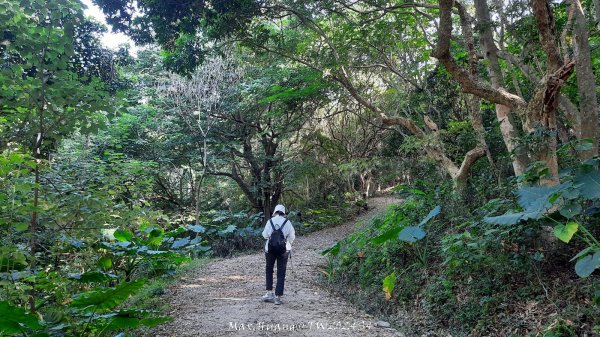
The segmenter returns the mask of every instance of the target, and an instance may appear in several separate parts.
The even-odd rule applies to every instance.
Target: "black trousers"
[[[273,288],[273,280],[274,266],[277,261],[277,282],[275,290],[275,296],[281,296],[283,295],[285,279],[287,263],[289,254],[289,251],[279,255],[277,255],[268,252],[265,253],[266,259],[266,290],[270,292]]]

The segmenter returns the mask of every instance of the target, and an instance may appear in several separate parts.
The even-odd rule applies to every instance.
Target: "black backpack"
[[[282,254],[286,252],[286,239],[282,231],[283,227],[284,227],[288,220],[286,219],[279,229],[275,229],[275,227],[271,219],[269,222],[273,230],[268,243],[268,252],[273,254],[278,255]]]

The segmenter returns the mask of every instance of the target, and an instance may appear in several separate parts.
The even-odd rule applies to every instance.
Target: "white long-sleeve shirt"
[[[284,216],[277,215],[272,218],[267,222],[263,231],[262,236],[267,240],[265,243],[265,252],[268,252],[268,241],[273,231],[271,224],[271,220],[275,228],[279,229],[286,219]],[[282,230],[283,234],[286,239],[286,250],[289,251],[292,249],[292,244],[295,239],[295,231],[291,222],[288,220]]]

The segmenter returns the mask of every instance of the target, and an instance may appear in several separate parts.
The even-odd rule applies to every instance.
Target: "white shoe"
[[[273,292],[272,291],[268,291],[265,295],[262,296],[262,301],[267,302],[274,302],[275,298],[275,296]]]

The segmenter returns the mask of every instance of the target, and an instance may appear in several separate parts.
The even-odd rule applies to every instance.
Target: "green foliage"
[[[398,235],[398,240],[404,241],[409,243],[413,243],[418,241],[424,238],[426,234],[424,230],[419,227],[414,227],[410,226],[402,229]]]
[[[582,198],[590,200],[596,200],[600,199],[600,170],[587,170],[579,174],[574,177],[574,184],[579,185],[577,190],[580,194]]]
[[[433,218],[439,214],[441,210],[441,206],[437,206],[431,210],[427,216],[416,226],[405,226],[407,222],[402,222],[397,224],[383,233],[375,237],[370,243],[377,244],[381,244],[386,242],[395,238],[401,241],[409,243],[414,243],[424,238],[426,234],[424,230],[423,231],[423,226]]]
[[[86,283],[102,283],[106,284],[107,282],[112,280],[118,277],[115,275],[97,271],[90,271],[92,272],[78,273],[70,274],[68,278],[76,280],[79,282]],[[109,265],[107,269],[111,267]]]
[[[27,256],[18,247],[14,246],[2,246],[0,249],[0,272],[19,271],[26,269],[28,265]]]
[[[82,293],[74,296],[71,306],[78,308],[85,312],[103,312],[114,309],[117,306],[129,298],[134,293],[143,287],[145,281],[141,280],[131,282],[122,282],[113,289],[104,289]]]
[[[117,241],[101,241],[101,247],[107,252],[98,261],[98,266],[111,269],[117,274],[121,275],[128,281],[143,268],[146,275],[154,275],[167,272],[182,263],[189,260],[183,253],[190,250],[194,250],[204,246],[202,237],[198,236],[193,240],[188,237],[176,239],[177,236],[186,231],[182,227],[165,233],[161,228],[153,226],[143,226],[140,230],[133,233],[127,230],[118,229],[114,231],[113,236]]]
[[[228,256],[241,251],[259,249],[264,243],[261,234],[263,225],[261,218],[261,214],[250,214],[246,212],[234,212],[223,210],[214,210],[206,212],[200,217],[201,225],[189,225],[181,227],[194,234],[195,238],[190,236],[181,238],[172,242],[173,247],[181,245],[197,255],[213,254],[217,256]],[[198,241],[200,237],[202,240]]]
[[[269,91],[270,95],[258,101],[261,103],[269,103],[278,101],[289,102],[318,94],[326,87],[326,83],[322,79],[322,73],[310,70],[301,70],[298,76],[292,73],[290,74],[284,74],[288,76],[292,75],[289,81],[282,83],[284,86],[277,84],[272,86]],[[270,114],[274,117],[276,115]]]
[[[574,222],[570,222],[564,225],[560,224],[555,227],[554,230],[554,235],[562,241],[566,243],[569,243],[573,236],[577,231],[579,224]]]
[[[156,312],[139,309],[117,309],[120,305],[143,286],[144,280],[140,280],[133,282],[124,282],[119,284],[114,288],[102,288],[80,293],[74,296],[66,311],[72,317],[68,318],[56,311],[47,311],[44,315],[44,322],[40,321],[40,317],[27,312],[21,308],[13,306],[6,302],[0,302],[0,312],[2,315],[0,332],[8,334],[29,334],[61,336],[67,335],[88,336],[100,336],[109,331],[119,331],[136,328],[141,325],[152,327],[170,321],[169,317],[156,316]]]
[[[594,213],[594,206],[590,207],[590,203],[596,202],[600,197],[596,180],[600,181],[600,171],[598,167],[598,160],[591,160],[576,168],[563,174],[563,179],[568,182],[553,186],[523,186],[517,190],[519,205],[524,209],[521,213],[509,213],[500,216],[484,218],[486,222],[504,225],[515,225],[518,221],[546,218],[554,222],[554,235],[563,242],[569,243],[575,234],[580,233],[582,240],[586,243],[587,247],[572,259],[578,261],[575,265],[575,272],[581,277],[587,277],[600,267],[600,243],[583,224],[586,219],[586,214]],[[563,223],[557,220],[549,213],[557,213],[568,220],[581,220]]]
[[[437,206],[422,218],[417,218],[424,208],[429,207],[429,195],[415,188],[413,196],[400,204],[391,208],[382,216],[375,219],[372,223],[360,228],[346,239],[339,242],[321,253],[329,258],[329,266],[326,273],[331,282],[337,282],[359,283],[362,289],[369,289],[376,286],[380,290],[383,283],[383,292],[387,301],[391,300],[395,288],[398,292],[394,298],[401,300],[411,296],[417,291],[418,284],[408,281],[416,275],[411,272],[420,266],[427,264],[430,257],[424,226],[429,225],[428,233],[436,231],[432,219],[440,213],[441,208]],[[402,284],[402,287],[395,287],[396,284]],[[412,223],[418,224],[414,226],[408,226]]]
[[[2,54],[11,56],[5,58],[5,65],[0,73],[2,105],[0,107],[5,117],[3,124],[7,129],[2,134],[3,142],[15,142],[24,144],[32,150],[36,147],[47,147],[49,143],[59,140],[77,130],[87,133],[96,131],[106,122],[106,118],[113,109],[107,96],[107,88],[101,79],[89,73],[83,68],[75,68],[82,62],[88,62],[85,67],[91,67],[92,62],[103,62],[102,58],[91,61],[87,57],[95,53],[80,53],[76,41],[90,40],[91,36],[80,36],[76,28],[85,22],[80,3],[76,1],[51,1],[40,3],[33,1],[7,1],[0,17],[0,30],[14,37],[11,41],[2,47]],[[36,140],[38,131],[42,138]]]
[[[577,334],[574,328],[570,322],[566,322],[565,320],[559,319],[551,324],[541,335],[543,337],[576,337]]]
[[[581,254],[579,259],[575,265],[575,270],[577,274],[581,277],[587,277],[591,275],[595,270],[600,268],[600,251],[595,251],[595,253],[592,251],[583,251],[588,254]]]
[[[182,264],[177,267],[176,273],[162,275],[158,277],[152,278],[147,280],[144,287],[130,297],[123,305],[127,307],[135,307],[144,308],[150,310],[165,311],[169,309],[167,304],[162,296],[168,288],[177,284],[183,278],[187,277],[195,272],[211,261],[211,259],[207,257],[203,257],[192,260],[188,263]]]
[[[396,284],[396,276],[395,272],[394,272],[384,278],[383,281],[383,290],[385,294],[386,300],[390,300],[392,296],[394,288]]]
[[[38,321],[37,317],[27,312],[21,308],[13,306],[9,303],[3,300],[0,304],[0,333],[5,334],[22,334],[24,331],[40,329],[42,326]]]
[[[508,225],[515,224],[521,220],[540,219],[551,208],[553,204],[550,200],[557,201],[556,196],[569,189],[573,185],[569,184],[559,184],[561,185],[549,186],[524,186],[518,189],[517,192],[519,204],[525,211],[518,213],[508,213],[504,215],[495,217],[486,217],[485,220],[489,223]]]
[[[116,30],[128,32],[139,43],[157,42],[164,50],[141,50],[136,61],[128,57],[125,49],[114,53],[100,47],[99,34],[106,28],[85,19],[79,1],[0,0],[0,211],[0,299],[13,333],[100,336],[162,323],[169,319],[128,305],[126,299],[140,290],[142,277],[162,278],[177,272],[190,257],[209,255],[225,256],[244,249],[261,249],[260,231],[269,208],[283,199],[300,233],[334,225],[367,208],[373,191],[394,186],[405,201],[322,253],[328,258],[327,277],[330,282],[344,282],[370,296],[372,308],[380,304],[384,312],[396,305],[418,301],[444,324],[464,325],[464,334],[496,335],[491,323],[515,313],[514,302],[548,303],[554,289],[583,296],[600,264],[597,224],[600,176],[596,161],[562,174],[562,184],[552,187],[534,186],[550,173],[543,162],[536,162],[518,181],[525,184],[516,190],[517,205],[511,205],[511,154],[507,154],[492,103],[479,104],[486,140],[496,167],[481,159],[474,165],[463,198],[448,193],[452,188],[436,162],[423,154],[426,147],[442,148],[453,162],[460,163],[465,153],[480,143],[466,112],[475,113],[448,71],[430,60],[430,45],[437,9],[394,2],[284,1],[274,4],[250,0],[173,2],[143,0],[96,0]],[[524,2],[514,2],[493,10],[493,17],[509,16],[503,49],[514,54],[523,53],[525,66],[542,66],[546,59],[538,46],[535,22]],[[216,88],[192,90],[189,102],[157,92],[177,92],[181,87],[164,88],[168,83],[188,80],[221,56],[233,58],[220,70],[237,78],[230,82],[216,75]],[[381,129],[379,111],[412,119],[425,130],[423,115],[434,119],[441,132],[417,136]],[[528,100],[536,87],[518,68],[501,59],[501,71],[508,76],[502,86]],[[556,275],[569,275],[561,268],[573,254],[576,274],[587,278],[578,289],[544,285]],[[559,148],[562,164],[577,162],[573,154],[590,149],[590,140],[578,139]],[[519,140],[535,154],[549,134],[537,133]],[[546,333],[571,335],[579,333],[565,320],[559,319]],[[452,54],[461,66],[469,60],[460,38],[452,40]],[[562,93],[576,103],[579,99],[573,76],[564,83]],[[564,4],[552,4],[559,31],[568,20]],[[209,104],[189,104],[207,94],[212,95]],[[177,70],[190,78],[172,76],[164,68]],[[161,294],[159,285],[140,297]],[[541,242],[545,232],[560,239]],[[593,32],[589,43],[596,43],[599,35]]]
[[[103,28],[84,19],[80,1],[0,1],[0,29],[3,33],[0,54],[2,60],[0,98],[0,228],[2,246],[0,254],[0,277],[2,285],[2,315],[6,321],[1,323],[3,334],[70,336],[78,335],[99,336],[110,330],[122,330],[138,324],[155,325],[165,319],[139,309],[122,310],[116,307],[138,288],[122,282],[121,275],[95,271],[94,263],[104,251],[101,245],[101,230],[154,217],[143,208],[140,196],[144,193],[143,180],[135,179],[146,169],[144,165],[104,149],[95,154],[90,151],[90,141],[119,109],[120,90],[124,83],[120,83],[112,53],[102,48],[97,35]],[[111,259],[100,259],[102,269],[115,268]],[[132,239],[126,230],[116,233],[122,242]],[[71,302],[73,292],[80,294]],[[22,308],[28,303],[29,312]]]
[[[567,180],[564,186],[551,189],[526,187],[518,196],[519,204],[530,214],[545,211],[554,213],[540,215],[538,220],[519,221],[511,225],[498,226],[481,220],[511,208],[511,201],[503,198],[494,199],[474,210],[463,205],[460,211],[444,207],[444,229],[432,221],[427,226],[427,234],[420,242],[406,243],[396,239],[400,231],[429,218],[426,214],[421,213],[424,209],[432,209],[436,202],[425,183],[419,189],[403,186],[397,188],[406,200],[372,223],[359,229],[348,238],[337,243],[322,253],[329,258],[327,267],[323,272],[329,283],[337,287],[344,284],[344,290],[349,298],[381,315],[388,313],[395,307],[412,303],[417,299],[422,302],[426,311],[418,314],[429,314],[436,322],[458,327],[452,331],[458,335],[467,335],[477,331],[483,334],[490,333],[489,327],[510,325],[511,309],[506,303],[520,303],[534,298],[543,302],[547,295],[554,301],[566,301],[560,294],[566,292],[575,292],[583,296],[590,292],[571,283],[548,295],[538,280],[544,273],[562,271],[568,259],[556,260],[566,251],[552,252],[538,238],[547,231],[538,224],[550,222],[555,225],[558,236],[579,246],[583,234],[580,226],[590,222],[586,212],[594,211],[593,204],[581,201],[582,211],[563,221],[558,208],[552,206],[577,200],[568,197],[573,185]],[[580,256],[589,256],[576,270],[591,271],[593,251],[589,246]],[[575,312],[566,308],[559,316],[574,319]],[[391,286],[392,272],[395,276],[393,295],[385,300]],[[381,293],[381,301],[372,306],[366,303],[378,302],[377,292]],[[592,308],[586,308],[592,316],[597,312]],[[437,214],[439,210],[433,209],[430,214]],[[439,198],[447,202],[447,195]],[[419,212],[422,218],[415,217]],[[547,325],[553,322],[545,320]]]

